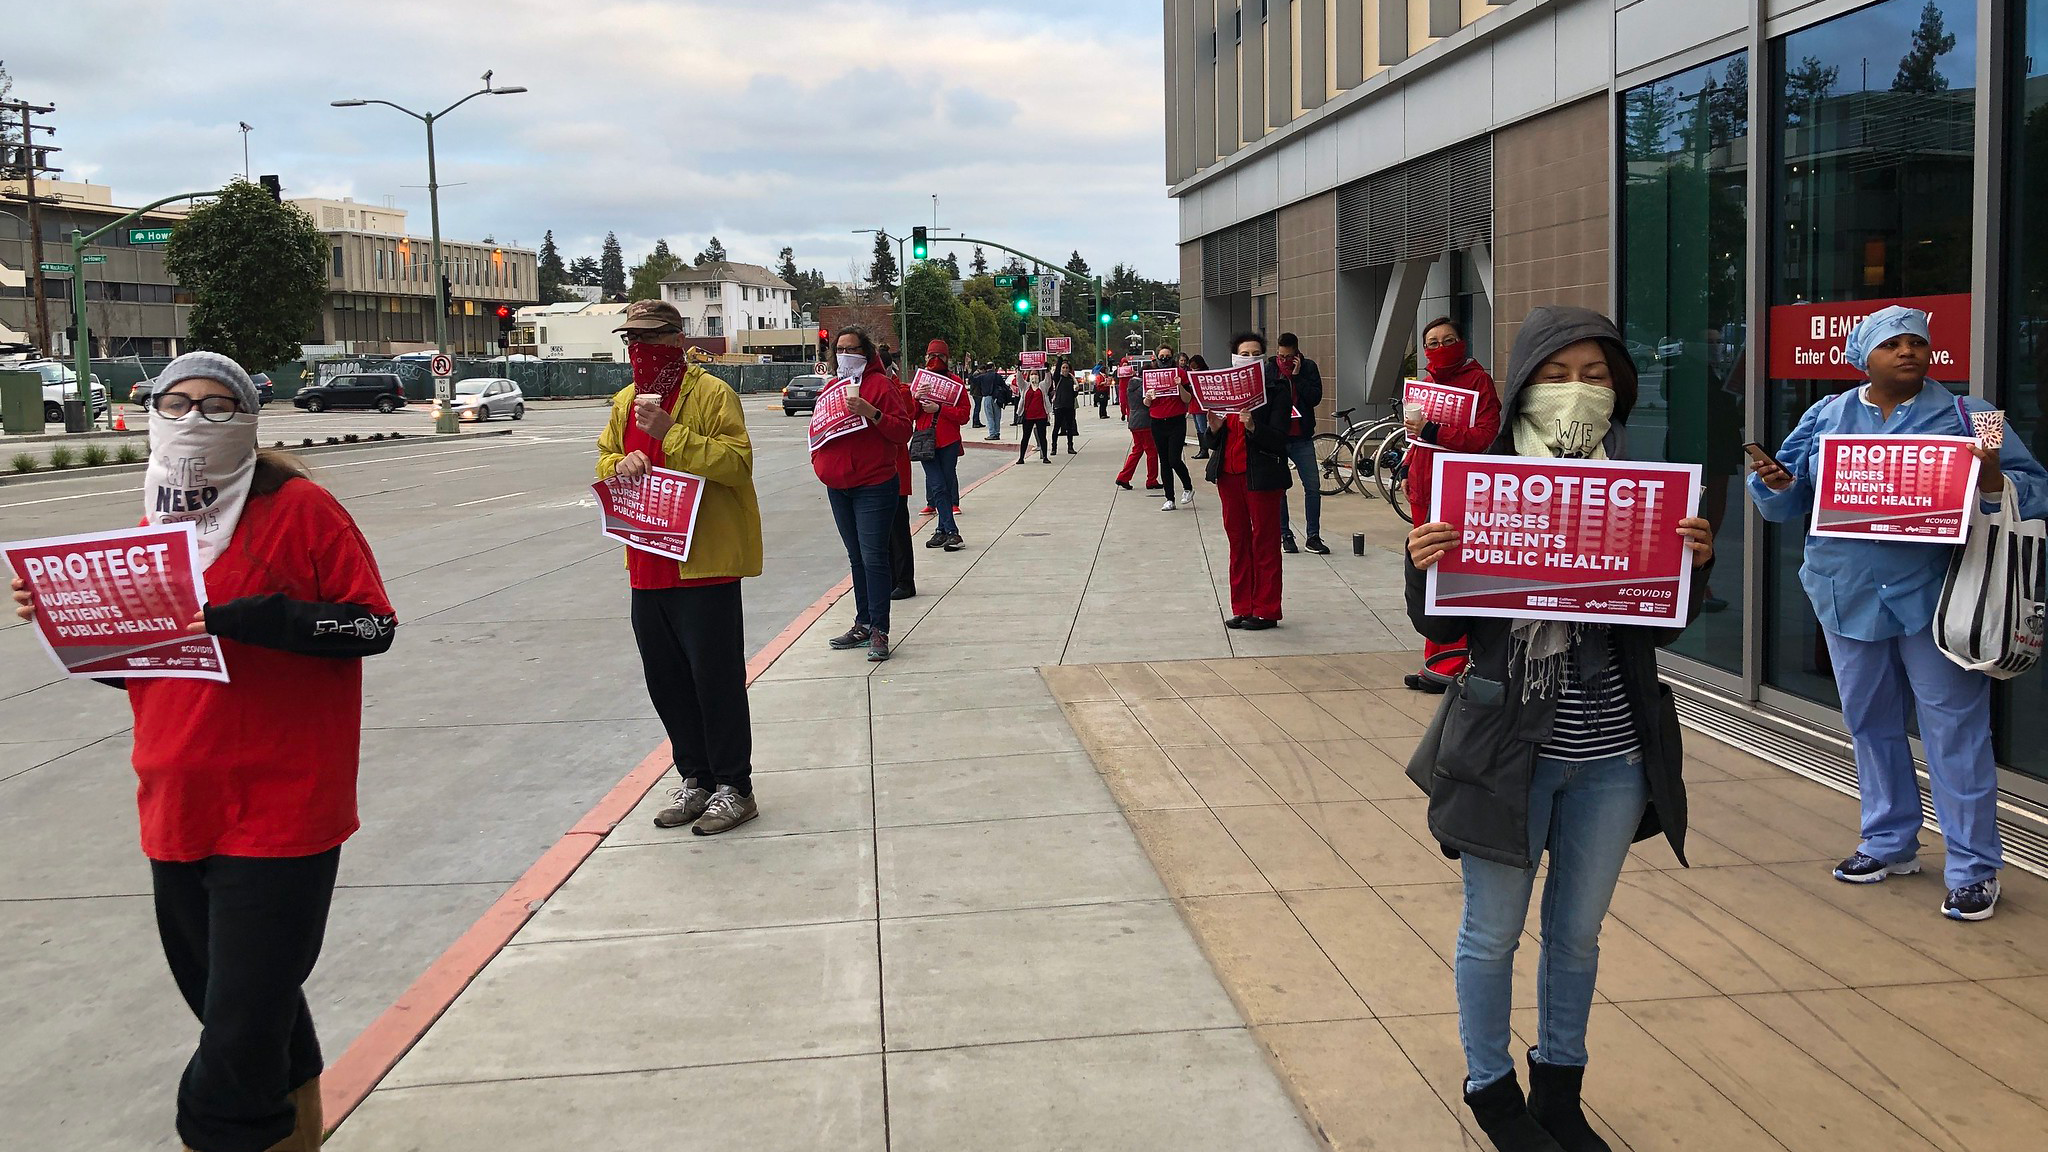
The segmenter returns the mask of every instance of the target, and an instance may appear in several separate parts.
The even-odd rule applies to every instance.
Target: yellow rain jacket
[[[660,466],[705,478],[706,485],[687,562],[678,562],[679,578],[689,580],[760,575],[763,555],[761,522],[752,475],[753,453],[740,401],[729,385],[694,364],[688,369],[669,412],[676,422],[663,439],[664,460],[654,462]],[[630,384],[614,395],[608,425],[598,440],[597,478],[610,479],[625,454],[623,444],[637,389]]]

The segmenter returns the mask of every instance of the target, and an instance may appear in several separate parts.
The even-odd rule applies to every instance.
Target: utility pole
[[[39,171],[54,174],[62,170],[48,166],[48,153],[59,150],[53,146],[35,144],[33,134],[37,131],[55,133],[52,126],[34,124],[34,116],[54,113],[54,106],[41,106],[18,101],[0,104],[0,123],[7,112],[18,115],[21,126],[20,142],[12,158],[0,157],[0,170],[10,175],[18,173],[23,182],[28,212],[27,221],[30,233],[32,292],[35,327],[34,338],[40,351],[47,355],[52,353],[47,295],[42,267],[44,262],[43,238],[39,210],[41,200],[36,191],[35,179]]]

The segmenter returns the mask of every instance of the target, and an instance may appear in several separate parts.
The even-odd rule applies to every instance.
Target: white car
[[[42,388],[46,423],[61,423],[64,419],[64,402],[75,397],[77,376],[74,368],[55,361],[44,360],[24,363],[16,366],[20,370],[37,372],[42,378]],[[90,388],[92,416],[96,418],[106,412],[108,405],[107,394],[97,375],[93,374],[90,379]]]
[[[507,379],[478,377],[456,381],[453,390],[453,407],[460,420],[483,421],[499,415],[509,416],[513,420],[523,419],[524,411],[523,393],[515,382]]]

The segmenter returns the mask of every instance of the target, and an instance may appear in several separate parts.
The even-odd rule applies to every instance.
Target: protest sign
[[[229,678],[219,641],[212,635],[187,633],[186,626],[201,614],[206,598],[193,525],[184,523],[24,541],[0,546],[11,569],[26,582],[35,599],[35,632],[46,651],[71,678],[126,677],[195,678],[226,682]]]
[[[1251,364],[1237,367],[1189,372],[1187,377],[1202,408],[1213,413],[1247,413],[1265,404],[1264,364]]]
[[[1047,353],[1054,355],[1070,355],[1072,342],[1070,337],[1047,337],[1045,341],[1045,349]]]
[[[615,476],[592,485],[600,507],[600,526],[602,535],[641,550],[687,562],[705,482],[700,476],[656,467],[645,477],[630,479]]]
[[[1019,355],[1019,364],[1020,368],[1029,370],[1046,368],[1047,356],[1046,351],[1022,351]]]
[[[1474,390],[1439,384],[1430,381],[1411,379],[1404,382],[1403,399],[1404,409],[1414,406],[1421,408],[1423,422],[1459,429],[1468,429],[1476,422],[1480,394]],[[1437,445],[1412,437],[1410,443],[1420,447],[1434,449]]]
[[[858,394],[860,383],[857,379],[842,378],[829,381],[821,391],[816,401],[809,427],[809,450],[814,452],[827,442],[865,427],[866,419],[851,410],[848,400]]]
[[[1143,398],[1148,402],[1172,397],[1178,394],[1181,382],[1179,369],[1148,369],[1143,372],[1141,385]]]
[[[1957,544],[1965,540],[1980,462],[1970,451],[1975,439],[1961,436],[1831,435],[1820,437],[1813,463],[1815,494],[1810,533],[1816,536],[1942,544]]]
[[[924,369],[919,369],[912,381],[912,390],[915,397],[920,403],[928,400],[944,407],[958,403],[965,391],[964,386],[950,377]]]
[[[1433,459],[1432,521],[1457,525],[1461,537],[1427,573],[1425,611],[1431,615],[1554,619],[1585,622],[1683,626],[1693,565],[1677,526],[1697,508],[1700,473],[1698,465],[1557,459],[1438,453]]]

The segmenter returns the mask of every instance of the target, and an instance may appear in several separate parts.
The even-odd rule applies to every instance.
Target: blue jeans
[[[1647,785],[1639,753],[1590,761],[1536,760],[1529,796],[1530,850],[1533,861],[1547,848],[1551,865],[1541,907],[1542,954],[1538,975],[1538,1059],[1547,1064],[1582,1068],[1587,1062],[1585,1038],[1597,971],[1599,933],[1629,848],[1647,805]],[[1536,873],[1466,854],[1462,856],[1465,906],[1456,948],[1455,975],[1461,1038],[1468,1066],[1467,1091],[1487,1087],[1514,1072],[1510,1015],[1513,958],[1523,930]]]
[[[1301,478],[1307,537],[1320,537],[1320,507],[1322,498],[1319,486],[1319,470],[1313,439],[1288,441],[1287,454]],[[1283,535],[1293,535],[1288,513],[1288,502],[1283,493],[1281,524]]]
[[[1930,788],[1947,846],[1945,881],[1951,890],[1994,877],[2004,864],[1997,818],[1997,785],[1988,709],[1992,681],[1985,675],[1960,668],[1940,653],[1928,628],[1907,636],[1868,643],[1825,632],[1854,748],[1861,803],[1861,851],[1884,862],[1900,863],[1917,855],[1923,814],[1906,724],[1908,696],[1918,717],[1929,768]]]
[[[1002,405],[993,397],[985,397],[982,401],[983,409],[982,417],[989,439],[1001,439],[1001,427]]]
[[[939,448],[933,459],[924,461],[926,503],[935,510],[938,530],[951,535],[957,531],[952,508],[959,502],[957,463],[964,447],[958,443]]]
[[[894,586],[891,552],[893,517],[900,500],[898,480],[892,479],[874,485],[849,489],[828,489],[829,501],[838,531],[847,550],[856,605],[856,623],[887,635],[890,627],[891,592]]]
[[[1206,411],[1197,410],[1192,416],[1194,425],[1198,439],[1198,449],[1206,451],[1206,440],[1209,430],[1209,426]]]

